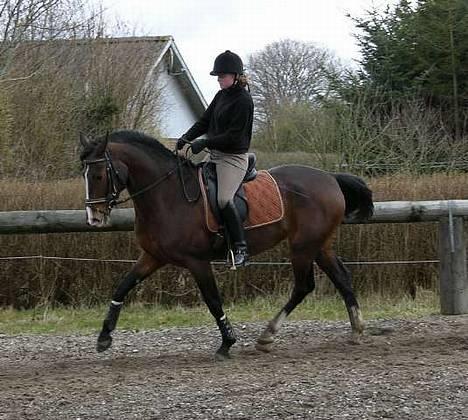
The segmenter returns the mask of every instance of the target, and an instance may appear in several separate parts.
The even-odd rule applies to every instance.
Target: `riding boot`
[[[222,218],[233,247],[234,259],[234,266],[241,266],[246,265],[248,259],[247,244],[245,238],[244,228],[236,207],[231,200],[221,211]]]

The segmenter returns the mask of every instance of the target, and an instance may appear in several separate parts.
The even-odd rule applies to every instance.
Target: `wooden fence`
[[[466,248],[464,234],[464,218],[468,217],[468,200],[444,200],[440,201],[403,201],[381,202],[375,203],[375,214],[367,223],[398,223],[437,222],[439,226],[440,305],[442,314],[461,314],[468,313],[468,284],[466,260]],[[57,210],[0,212],[0,234],[64,233],[77,232],[118,231],[128,231],[133,230],[134,222],[134,209],[114,209],[111,216],[111,223],[103,228],[94,228],[86,225],[86,215],[84,210]],[[357,223],[350,220],[345,223]]]

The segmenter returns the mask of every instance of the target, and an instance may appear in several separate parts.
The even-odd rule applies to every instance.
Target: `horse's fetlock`
[[[98,352],[102,352],[106,350],[111,347],[112,343],[112,337],[109,333],[101,332],[98,338],[97,343],[96,349]]]
[[[237,339],[232,326],[226,316],[221,317],[223,318],[217,320],[217,324],[221,333],[223,340],[223,342],[232,342],[232,344],[231,345],[235,343]]]
[[[229,336],[223,337],[223,343],[230,347],[236,343],[237,339],[235,335],[233,335]]]
[[[122,304],[117,305],[113,303],[112,303],[109,308],[108,312],[104,321],[104,324],[103,329],[105,329],[109,331],[110,332],[114,330],[116,326],[120,313],[122,306]]]
[[[279,329],[277,323],[273,321],[270,321],[267,326],[267,327],[264,332],[264,334],[275,335],[278,333]]]

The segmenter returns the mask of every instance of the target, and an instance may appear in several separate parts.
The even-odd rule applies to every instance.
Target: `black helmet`
[[[236,54],[228,50],[218,55],[215,59],[213,69],[209,74],[215,76],[222,73],[243,74],[244,72],[243,63],[240,57]]]

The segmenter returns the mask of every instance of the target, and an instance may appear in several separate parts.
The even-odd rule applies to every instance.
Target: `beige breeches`
[[[224,208],[228,202],[232,200],[246,173],[248,166],[248,154],[228,154],[220,152],[221,151],[212,150],[208,156],[204,159],[213,162],[216,166],[218,189],[217,200],[219,208]]]

